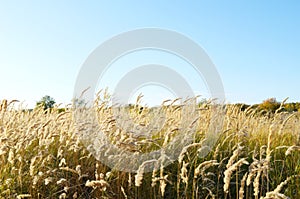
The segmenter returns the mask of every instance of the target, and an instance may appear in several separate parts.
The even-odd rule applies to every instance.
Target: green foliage
[[[249,108],[253,109],[257,111],[257,113],[275,113],[275,111],[280,112],[300,112],[300,102],[296,102],[284,103],[281,105],[281,102],[276,101],[276,99],[274,98],[270,98],[265,100],[261,103],[259,104],[250,105],[252,106],[246,104],[240,103],[234,104],[238,107],[240,107],[240,110],[243,111],[247,110]]]
[[[53,108],[55,103],[56,103],[54,99],[54,98],[51,97],[47,95],[45,96],[44,96],[41,100],[36,103],[36,107],[43,107],[44,111],[45,110]]]
[[[57,109],[58,113],[66,112],[66,108],[59,108]]]
[[[284,109],[289,112],[291,112],[298,111],[297,104],[298,103],[289,103],[284,105]]]

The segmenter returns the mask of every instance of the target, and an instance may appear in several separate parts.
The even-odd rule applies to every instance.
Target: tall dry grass
[[[137,173],[120,172],[114,168],[109,168],[95,159],[78,138],[78,124],[74,123],[72,108],[60,113],[57,108],[46,112],[41,109],[35,109],[31,111],[15,109],[10,102],[2,99],[0,109],[0,198],[7,198],[246,198],[300,198],[300,113],[291,113],[278,112],[271,117],[262,115],[250,108],[243,111],[236,105],[227,105],[225,118],[220,137],[212,151],[205,158],[199,155],[204,136],[208,130],[211,113],[210,104],[203,105],[199,109],[199,121],[195,138],[195,143],[185,147],[180,153],[179,159],[166,167],[162,167],[162,160],[145,162],[141,164]],[[169,142],[180,129],[178,117],[184,120],[187,115],[180,115],[181,106],[164,106],[168,116],[165,126],[152,137],[143,139],[132,137],[123,129],[119,129],[112,117],[112,110],[105,106],[105,101],[99,98],[96,103],[98,119],[106,133],[110,134],[112,143],[126,150],[142,153],[157,149]],[[130,109],[130,113],[135,122],[144,125],[149,123],[149,109],[143,109],[137,104]],[[155,170],[150,173],[144,173],[144,167],[150,163],[156,164]]]

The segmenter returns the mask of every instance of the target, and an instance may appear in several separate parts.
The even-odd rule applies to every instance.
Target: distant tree
[[[264,100],[261,104],[260,103],[258,107],[260,110],[264,110],[268,112],[273,112],[273,113],[280,107],[280,103],[278,102],[277,102],[276,98],[271,98]]]
[[[44,111],[45,110],[53,108],[55,103],[56,103],[54,99],[51,97],[47,95],[43,97],[42,98],[42,99],[36,103],[36,107],[43,107]]]
[[[245,111],[246,109],[250,107],[250,105],[242,103],[239,103],[235,104],[235,105],[240,108],[241,111]]]
[[[81,107],[85,105],[85,101],[83,99],[75,98],[73,100],[73,106],[77,107]]]
[[[288,103],[284,105],[284,109],[289,112],[291,112],[298,111],[297,104],[295,103]]]
[[[296,102],[295,108],[299,111],[297,112],[300,112],[300,102]]]

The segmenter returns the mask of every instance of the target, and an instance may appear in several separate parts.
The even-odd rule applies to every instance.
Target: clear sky
[[[221,76],[224,85],[227,101],[232,102],[258,103],[269,97],[276,97],[279,101],[289,96],[291,101],[300,101],[300,5],[299,1],[213,1],[159,1],[37,1],[13,1],[0,1],[0,99],[17,99],[25,102],[31,106],[44,95],[49,95],[55,98],[57,102],[67,103],[71,101],[76,78],[81,66],[89,54],[100,44],[114,35],[137,28],[152,27],[171,29],[179,32],[189,37],[203,47],[215,64]],[[186,76],[193,76],[187,71]],[[111,78],[115,75],[110,73]]]

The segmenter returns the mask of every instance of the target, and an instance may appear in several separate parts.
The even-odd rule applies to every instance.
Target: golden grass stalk
[[[246,158],[243,158],[237,161],[237,162],[233,164],[228,168],[225,170],[224,175],[225,175],[223,181],[224,179],[224,184],[223,188],[225,193],[228,193],[229,191],[230,181],[232,173],[238,169],[241,165],[246,164],[248,165],[249,163],[250,162],[246,161]]]
[[[237,159],[243,148],[244,147],[242,147],[238,145],[237,149],[233,152],[233,154],[230,158],[226,166],[227,169],[231,167],[236,159]]]
[[[180,177],[185,184],[188,184],[188,172],[187,167],[189,164],[190,163],[185,163],[185,161],[183,161],[181,170]]]
[[[219,165],[219,163],[217,163],[217,160],[208,160],[210,161],[206,161],[198,165],[195,169],[194,174],[194,179],[195,177],[196,179],[201,172],[201,176],[204,177],[204,173],[206,170],[208,168],[212,166]]]
[[[245,184],[247,177],[248,173],[246,172],[243,177],[241,181],[241,183],[239,191],[239,199],[243,199],[244,197],[244,190]]]
[[[105,190],[108,186],[109,188],[109,184],[104,180],[88,180],[85,184],[85,186],[89,187],[93,187],[94,189],[98,187],[102,189],[103,190]]]
[[[17,196],[17,199],[31,198],[32,197],[31,194],[21,194]]]
[[[292,145],[294,146],[291,146],[286,150],[285,155],[286,156],[290,155],[293,151],[300,151],[300,146]]]
[[[294,178],[299,178],[300,176],[300,175],[294,175],[289,177],[278,185],[273,191],[267,192],[265,197],[261,198],[264,199],[280,198],[290,198],[286,196],[285,195],[280,193],[280,192],[283,188],[286,184],[287,185],[290,180]]]
[[[142,183],[144,172],[145,166],[148,164],[152,164],[157,162],[157,160],[155,159],[151,160],[149,160],[142,163],[139,167],[136,175],[135,176],[135,186],[139,187]]]

